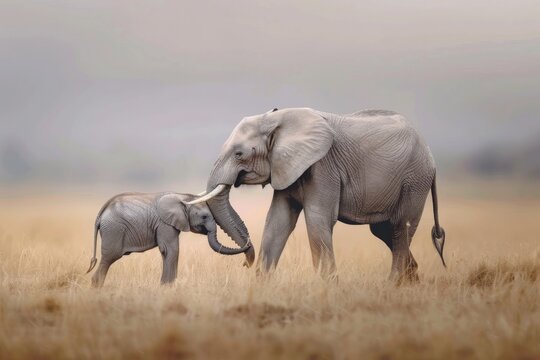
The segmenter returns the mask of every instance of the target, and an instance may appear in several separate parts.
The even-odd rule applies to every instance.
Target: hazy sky
[[[55,171],[80,174],[138,170],[138,166],[152,168],[187,167],[186,176],[207,174],[225,138],[242,116],[260,113],[274,107],[306,106],[339,114],[366,108],[382,108],[403,112],[421,131],[437,157],[454,157],[496,141],[526,141],[540,132],[540,2],[536,1],[289,1],[52,1],[0,1],[0,149],[6,162],[21,156]]]

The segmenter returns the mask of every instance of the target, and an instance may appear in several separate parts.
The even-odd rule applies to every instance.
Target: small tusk
[[[199,198],[185,203],[188,205],[198,204],[199,203],[204,202],[214,197],[220,193],[225,189],[226,185],[222,184],[219,184],[209,193]]]
[[[207,191],[204,191],[195,195],[198,197],[199,197],[203,196],[207,194]]]

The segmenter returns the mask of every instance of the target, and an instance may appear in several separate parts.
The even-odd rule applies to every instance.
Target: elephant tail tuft
[[[95,266],[97,262],[96,252],[97,244],[97,238],[100,227],[100,220],[101,210],[100,213],[97,218],[95,223],[94,230],[94,247],[93,256],[91,259],[90,265],[88,270],[87,270],[86,274],[90,272]]]
[[[86,273],[86,274],[90,272],[95,266],[97,262],[97,258],[95,257],[94,256],[91,260],[89,268]]]
[[[432,238],[432,241],[442,261],[443,266],[446,267],[446,264],[443,256],[443,252],[445,241],[445,232],[443,228],[439,226],[439,232],[437,232],[437,230],[435,226],[433,226],[431,234]]]
[[[445,243],[445,233],[444,229],[440,226],[439,222],[438,213],[438,202],[436,186],[436,177],[434,176],[431,188],[433,206],[434,218],[435,225],[433,226],[431,234],[432,241],[441,259],[443,266],[446,267],[446,264],[443,255],[443,251]]]

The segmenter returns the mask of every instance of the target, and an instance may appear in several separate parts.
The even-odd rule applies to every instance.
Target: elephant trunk
[[[255,259],[255,253],[252,246],[246,247],[251,243],[248,231],[243,221],[230,204],[229,200],[230,184],[228,184],[224,190],[218,195],[207,201],[207,203],[217,223],[231,239],[244,250],[246,258],[245,265],[249,267],[252,265]],[[209,190],[211,190],[209,185]]]
[[[246,244],[243,248],[237,249],[230,248],[225,246],[220,243],[217,239],[216,231],[210,231],[212,232],[208,232],[208,241],[211,248],[216,252],[225,255],[234,255],[248,251],[251,247],[251,243]]]

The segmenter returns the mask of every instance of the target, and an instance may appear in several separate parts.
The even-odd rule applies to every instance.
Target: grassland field
[[[443,268],[430,240],[430,231],[433,221],[431,202],[427,202],[422,220],[411,247],[419,266],[420,283],[397,286],[387,280],[391,262],[390,252],[382,242],[371,235],[367,226],[335,225],[334,243],[339,276],[339,282],[325,282],[313,270],[303,217],[288,242],[276,271],[267,279],[257,278],[254,269],[242,268],[243,256],[222,257],[210,249],[204,236],[185,233],[181,234],[178,280],[170,287],[160,287],[161,257],[157,249],[124,257],[112,266],[103,289],[90,288],[90,275],[85,275],[92,253],[93,222],[100,207],[114,192],[104,191],[16,191],[2,190],[0,200],[0,359],[13,359],[336,359],[540,359],[540,197],[509,194],[484,186],[478,191],[470,187],[449,191],[442,185],[440,197],[440,216],[447,235],[445,253],[448,269]],[[237,189],[231,195],[233,204],[245,221],[258,252],[271,190]],[[221,232],[220,240],[232,246],[232,242]]]

